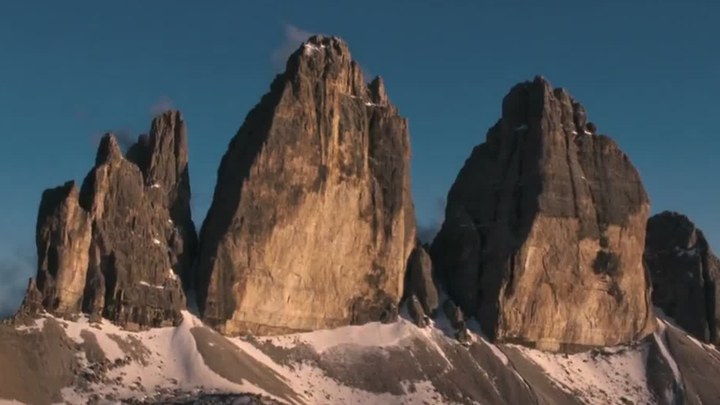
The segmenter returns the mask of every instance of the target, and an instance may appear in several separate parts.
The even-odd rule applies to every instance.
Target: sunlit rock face
[[[289,58],[285,72],[277,76],[268,92],[248,115],[222,159],[212,205],[201,231],[199,265],[199,303],[204,321],[227,334],[243,333],[270,334],[318,329],[393,318],[402,293],[405,265],[415,241],[415,220],[410,188],[410,148],[407,122],[390,102],[380,77],[366,85],[358,64],[352,60],[347,45],[339,38],[315,36],[309,40]]]
[[[563,351],[590,346],[606,346],[637,340],[654,330],[648,279],[644,270],[642,259],[649,202],[639,176],[627,157],[609,137],[597,134],[595,125],[587,122],[585,109],[563,89],[555,89],[541,76],[532,81],[516,85],[503,100],[502,117],[488,132],[486,142],[475,147],[448,194],[445,221],[431,248],[433,262],[451,297],[469,314],[477,317],[485,332],[497,341],[521,343],[552,351]]]

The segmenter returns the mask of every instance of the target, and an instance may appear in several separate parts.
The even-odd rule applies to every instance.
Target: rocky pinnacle
[[[445,221],[431,248],[433,263],[451,296],[467,314],[476,316],[485,332],[496,341],[521,343],[553,351],[619,344],[643,337],[654,329],[648,279],[643,268],[642,257],[649,202],[639,176],[627,157],[609,137],[596,133],[596,126],[587,121],[585,109],[563,89],[555,89],[541,76],[532,81],[515,85],[502,102],[502,118],[488,131],[486,142],[474,148],[448,194]]]
[[[410,148],[407,122],[390,102],[381,78],[365,84],[359,65],[352,59],[346,44],[338,38],[315,36],[302,45],[288,60],[285,72],[275,78],[268,92],[247,116],[222,159],[212,204],[201,231],[199,265],[199,302],[204,321],[228,334],[250,332],[268,334],[319,329],[378,320],[393,316],[402,293],[405,263],[414,245],[415,231],[414,211],[410,189]]]

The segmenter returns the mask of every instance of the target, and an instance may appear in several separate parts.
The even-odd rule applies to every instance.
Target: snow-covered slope
[[[698,368],[711,372],[720,371],[720,355],[713,347],[700,343],[666,321],[661,321],[659,332],[637,344],[571,354],[551,354],[515,345],[491,345],[478,332],[477,325],[471,325],[472,344],[466,347],[458,343],[449,332],[446,319],[440,318],[422,330],[404,318],[392,324],[373,323],[302,334],[265,338],[226,338],[209,329],[187,311],[180,327],[161,328],[143,332],[127,332],[106,321],[94,325],[85,318],[70,322],[47,315],[28,325],[14,327],[12,333],[28,339],[57,324],[74,344],[74,360],[71,383],[61,389],[59,402],[80,404],[95,400],[149,403],[190,403],[200,398],[212,399],[211,403],[231,403],[242,400],[246,403],[335,404],[545,403],[634,404],[674,403],[682,397],[701,402],[718,392],[699,380],[703,374]],[[19,401],[28,399],[5,395],[0,381],[0,398]],[[0,354],[7,349],[0,341]]]

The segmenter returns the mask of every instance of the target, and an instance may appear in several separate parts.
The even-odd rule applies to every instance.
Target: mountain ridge
[[[0,362],[18,365],[0,377],[0,397],[28,402],[233,403],[479,403],[500,404],[711,403],[720,393],[708,379],[720,370],[720,356],[714,343],[714,295],[703,296],[706,312],[678,310],[661,297],[682,296],[688,284],[676,283],[653,258],[657,243],[682,250],[697,249],[699,261],[674,261],[671,276],[688,272],[712,287],[719,268],[701,232],[685,217],[678,227],[688,231],[686,241],[649,218],[649,198],[628,156],[590,120],[582,104],[541,76],[513,87],[502,101],[502,116],[488,131],[485,143],[475,146],[448,195],[444,224],[430,247],[418,242],[409,173],[411,152],[408,122],[390,101],[380,76],[367,84],[346,43],[338,37],[312,36],[297,49],[233,137],[220,164],[213,203],[197,236],[191,217],[186,125],[179,111],[170,110],[153,119],[149,136],[142,136],[124,153],[111,133],[101,139],[94,165],[79,188],[72,181],[42,193],[37,226],[38,268],[17,315],[0,326]],[[198,297],[199,313],[191,315],[186,297]],[[687,326],[700,317],[707,331]]]

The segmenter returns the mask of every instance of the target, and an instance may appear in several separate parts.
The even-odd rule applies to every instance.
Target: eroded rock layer
[[[402,294],[404,267],[414,244],[415,231],[414,214],[410,191],[410,149],[407,123],[388,100],[381,78],[366,85],[358,64],[352,60],[346,44],[337,38],[315,36],[291,56],[284,72],[274,80],[269,91],[249,114],[222,159],[212,205],[201,231],[199,265],[199,303],[205,321],[229,335],[248,331],[264,334],[317,329],[377,320],[392,314]]]
[[[582,347],[612,345],[637,339],[648,334],[655,327],[650,302],[649,281],[643,268],[642,257],[649,203],[639,176],[627,157],[609,137],[595,133],[595,125],[587,122],[585,109],[562,89],[553,89],[545,79],[538,77],[533,81],[516,85],[503,100],[502,117],[489,131],[486,142],[476,147],[460,172],[448,195],[445,221],[431,248],[433,263],[452,297],[468,314],[476,316],[487,334],[498,341],[517,342],[553,351]]]
[[[40,298],[46,310],[64,316],[71,316],[83,310],[95,318],[103,316],[130,329],[179,324],[185,298],[176,272],[187,271],[191,259],[186,254],[194,247],[195,238],[189,211],[190,190],[187,174],[187,151],[184,124],[179,113],[171,110],[155,119],[149,137],[142,137],[136,145],[132,146],[127,160],[114,137],[109,134],[102,138],[97,154],[95,165],[85,179],[80,190],[72,182],[44,192],[39,210],[36,237],[38,256],[37,284],[30,283],[27,301],[34,307]]]
[[[649,218],[648,223],[644,257],[650,273],[653,287],[652,297],[653,303],[680,326],[700,340],[719,345],[720,309],[717,299],[720,295],[720,287],[717,282],[720,271],[720,260],[713,254],[703,233],[686,216],[671,212],[664,212]]]

